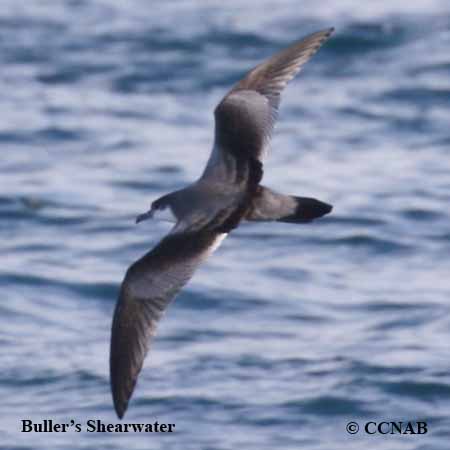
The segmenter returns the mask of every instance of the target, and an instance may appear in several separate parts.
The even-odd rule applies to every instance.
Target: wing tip
[[[323,34],[328,37],[329,36],[335,31],[335,27],[334,26],[330,26],[332,27],[329,27],[317,32],[317,34]]]
[[[124,394],[122,390],[121,392],[120,386],[116,386],[114,382],[115,377],[111,377],[111,391],[114,409],[118,418],[122,420],[127,410],[128,405],[131,395]]]
[[[313,34],[307,35],[304,39],[304,40],[311,39],[311,38],[316,39],[320,42],[320,45],[327,40],[328,40],[335,30],[335,27],[329,27],[324,29],[311,33]]]
[[[335,27],[329,27],[315,33],[313,33],[313,35],[320,36],[320,45],[324,42],[329,39],[332,34],[334,33],[335,29]]]
[[[129,402],[122,402],[115,398],[113,393],[113,399],[114,407],[116,414],[120,420],[122,420],[124,416],[127,409],[128,403]]]

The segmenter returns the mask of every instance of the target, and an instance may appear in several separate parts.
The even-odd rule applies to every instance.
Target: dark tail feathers
[[[281,217],[277,220],[281,222],[292,223],[306,223],[310,222],[315,219],[323,216],[331,212],[333,207],[331,205],[313,198],[303,197],[293,197],[297,202],[297,207],[294,213],[286,216]]]

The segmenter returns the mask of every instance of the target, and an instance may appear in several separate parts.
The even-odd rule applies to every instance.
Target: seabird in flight
[[[272,131],[276,118],[282,90],[334,31],[330,28],[310,35],[258,65],[233,87],[215,109],[215,138],[212,152],[202,175],[197,181],[180,190],[167,194],[153,202],[149,211],[137,217],[136,222],[159,217],[170,217],[176,223],[169,234],[154,248],[129,267],[123,280],[113,318],[110,354],[110,376],[114,407],[120,419],[124,415],[157,325],[167,306],[189,280],[197,268],[220,244],[223,239],[243,221],[274,221],[294,223],[305,223],[329,213],[333,206],[312,198],[283,195],[260,184],[263,174],[263,159],[268,148]]]

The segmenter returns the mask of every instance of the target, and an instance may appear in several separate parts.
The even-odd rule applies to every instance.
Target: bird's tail
[[[297,204],[295,210],[290,214],[281,217],[275,220],[283,222],[292,223],[306,223],[310,222],[315,219],[319,218],[331,212],[332,208],[332,205],[318,200],[313,198],[303,197],[290,197],[296,200]]]
[[[332,206],[326,203],[313,198],[292,196],[280,194],[267,188],[260,186],[260,190],[254,198],[252,203],[252,207],[246,216],[246,220],[253,221],[277,221],[291,223],[307,223],[331,212]]]

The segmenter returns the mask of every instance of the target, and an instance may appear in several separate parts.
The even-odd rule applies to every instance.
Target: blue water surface
[[[2,0],[0,10],[0,242],[2,259],[0,317],[0,448],[9,450],[104,449],[263,450],[267,449],[356,450],[449,450],[450,435],[450,157],[450,10],[448,1],[431,0],[372,2],[356,0],[210,1],[147,1]],[[310,32],[335,25],[335,34],[284,93],[271,156],[265,166],[264,183],[281,191],[319,198],[335,205],[332,215],[308,225],[274,224],[243,225],[229,237],[173,303],[162,321],[124,421],[132,423],[176,423],[173,434],[87,433],[84,429],[88,418],[118,424],[111,402],[108,368],[110,325],[120,283],[128,265],[149,249],[170,229],[168,224],[147,222],[135,227],[133,219],[162,194],[186,185],[201,174],[213,141],[213,108],[225,93],[250,67]],[[427,435],[366,435],[362,429],[367,421],[427,421]],[[82,423],[82,433],[20,433],[22,419]],[[358,421],[362,431],[352,436],[345,431],[347,422]]]

